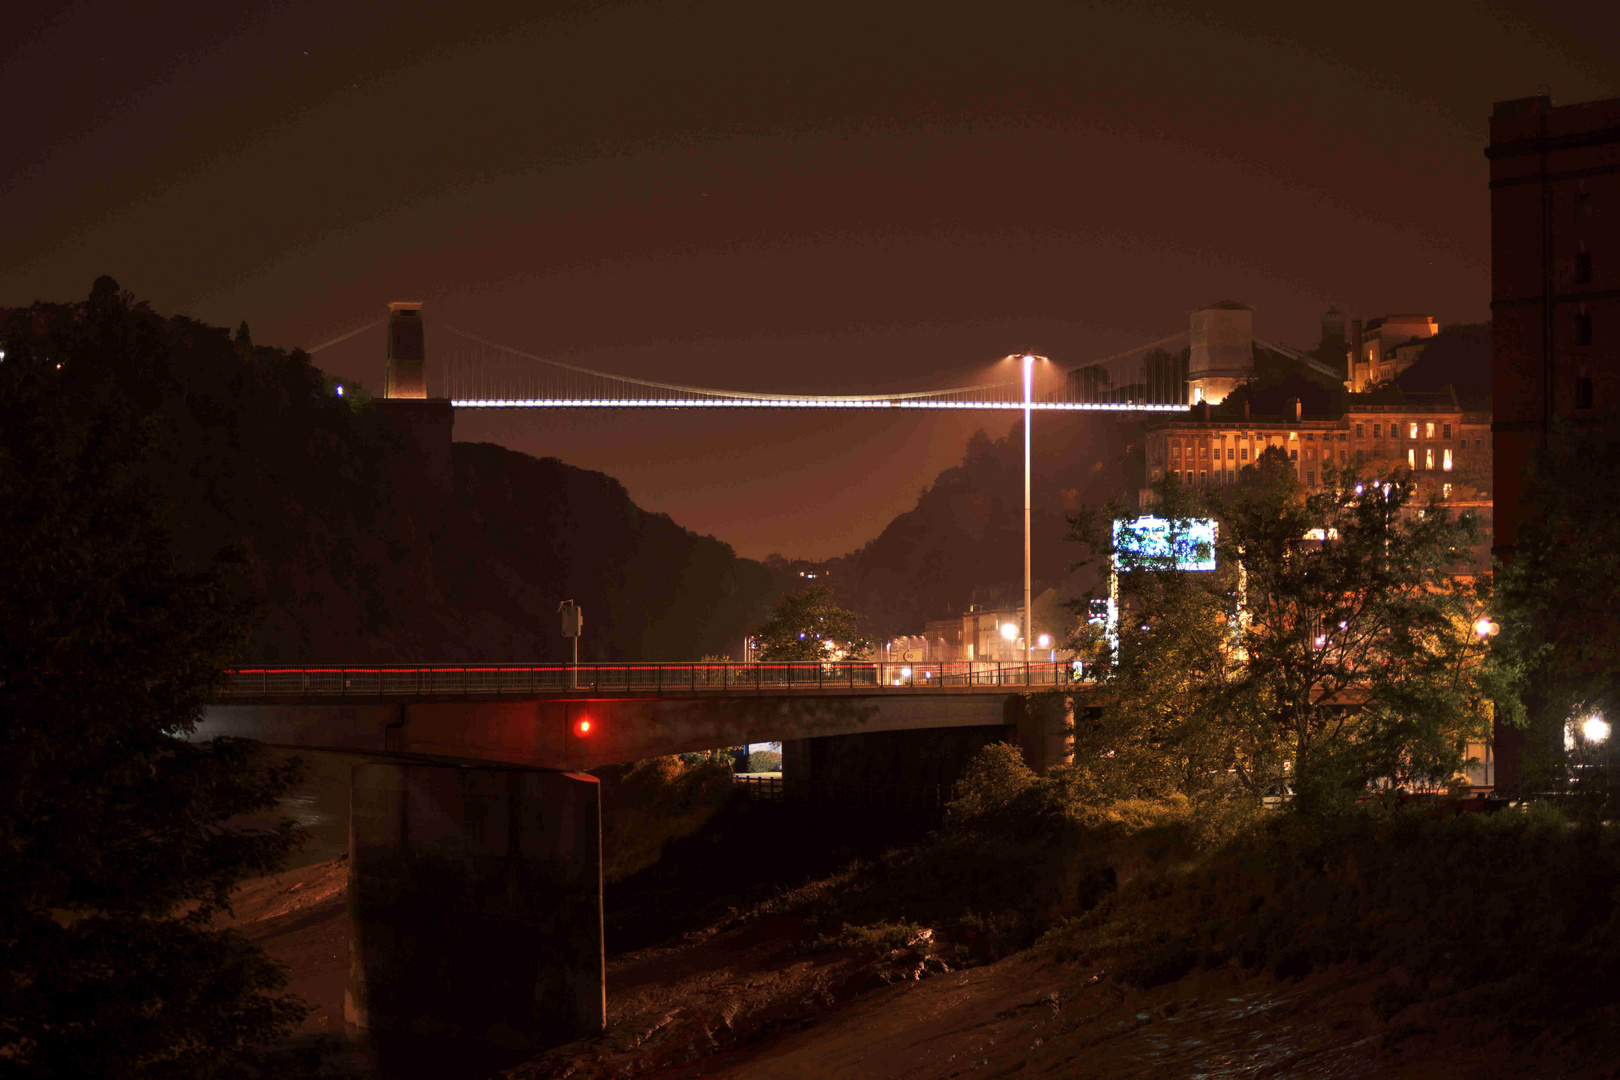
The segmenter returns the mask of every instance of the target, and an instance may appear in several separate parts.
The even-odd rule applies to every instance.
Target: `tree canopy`
[[[783,597],[776,605],[765,623],[756,634],[759,658],[766,661],[827,661],[841,654],[853,657],[863,656],[871,647],[871,642],[859,632],[860,615],[835,605],[830,588],[817,585]]]
[[[1211,517],[1217,526],[1214,571],[1177,570],[1172,555],[1116,549],[1110,524],[1126,514],[1118,505],[1089,511],[1074,518],[1074,535],[1096,559],[1120,559],[1117,648],[1101,627],[1086,623],[1075,644],[1110,690],[1099,712],[1077,724],[1076,761],[1091,769],[1099,789],[1123,796],[1209,793],[1235,790],[1257,795],[1291,777],[1303,808],[1320,808],[1363,793],[1374,782],[1447,786],[1463,764],[1466,745],[1488,736],[1492,704],[1514,676],[1473,630],[1490,590],[1489,578],[1465,575],[1478,524],[1451,516],[1440,502],[1415,505],[1416,481],[1404,469],[1377,480],[1331,474],[1324,489],[1304,490],[1284,454],[1274,447],[1241,472],[1235,485],[1194,489],[1171,477],[1157,485],[1156,515],[1168,521],[1174,547],[1192,535],[1193,521]]]
[[[1533,781],[1551,780],[1561,766],[1565,730],[1581,738],[1579,721],[1595,715],[1615,722],[1620,716],[1620,509],[1613,494],[1620,489],[1620,437],[1613,423],[1555,429],[1534,465],[1514,546],[1501,572],[1501,623],[1503,643],[1525,658],[1527,665],[1527,722],[1531,732],[1526,763]]]
[[[139,381],[155,320],[102,278],[88,301],[49,320],[11,319],[0,344],[0,725],[0,1074],[42,1077],[231,1075],[253,1048],[287,1033],[304,1012],[300,1003],[280,994],[284,973],[238,935],[210,928],[237,881],[274,870],[300,836],[289,822],[269,831],[233,828],[232,817],[272,812],[298,775],[296,766],[271,766],[243,741],[186,742],[251,627],[252,611],[228,585],[233,568],[225,561],[191,571],[177,566],[148,478],[155,419],[118,385]]]

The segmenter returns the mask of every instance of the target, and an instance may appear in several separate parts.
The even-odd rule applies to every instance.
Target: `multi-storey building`
[[[1540,96],[1496,103],[1490,123],[1489,165],[1491,198],[1493,366],[1496,522],[1498,553],[1509,560],[1518,534],[1527,468],[1555,425],[1613,424],[1620,411],[1620,97],[1560,107]],[[1507,787],[1518,783],[1521,735],[1514,729],[1498,730],[1499,783]]]
[[[1581,424],[1612,418],[1620,402],[1620,98],[1556,107],[1544,96],[1496,103],[1491,120],[1490,169],[1492,237],[1493,360],[1497,498],[1502,510],[1496,543],[1509,548],[1516,537],[1525,465],[1541,446],[1550,425],[1562,422]]]
[[[1266,447],[1284,449],[1306,487],[1321,487],[1330,470],[1355,465],[1365,474],[1370,468],[1401,464],[1424,477],[1460,489],[1489,492],[1491,485],[1490,417],[1486,414],[1466,412],[1448,395],[1423,398],[1411,394],[1403,404],[1352,404],[1341,418],[1286,417],[1254,418],[1224,416],[1196,406],[1188,419],[1164,421],[1149,428],[1146,439],[1146,478],[1150,484],[1173,472],[1188,484],[1230,484],[1245,464],[1252,463]],[[1151,500],[1151,492],[1143,488],[1143,498]]]
[[[1349,342],[1350,364],[1347,386],[1352,393],[1362,393],[1374,385],[1391,380],[1412,366],[1426,345],[1439,331],[1439,323],[1428,315],[1395,314],[1372,319],[1363,325],[1358,319],[1352,323]]]

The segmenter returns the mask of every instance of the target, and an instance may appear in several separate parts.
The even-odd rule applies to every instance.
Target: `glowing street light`
[[[1500,628],[1498,624],[1485,617],[1483,617],[1474,624],[1473,628],[1476,635],[1482,640],[1487,637],[1498,635]]]
[[[1033,374],[1035,358],[1031,353],[1023,356],[1024,426],[1024,543],[1023,638],[1026,644],[1026,654],[1024,659],[1028,661],[1027,648],[1030,640],[1031,596],[1031,443]]]
[[[1611,733],[1611,725],[1596,714],[1587,718],[1581,725],[1583,739],[1590,744],[1597,744],[1605,742]]]
[[[1010,642],[1014,641],[1018,636],[1018,625],[1009,622],[1001,625],[1000,632],[1004,639]]]

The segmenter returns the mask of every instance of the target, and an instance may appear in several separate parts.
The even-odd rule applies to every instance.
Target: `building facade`
[[[1491,120],[1489,147],[1492,237],[1493,361],[1497,499],[1500,509],[1497,545],[1510,548],[1516,537],[1525,465],[1541,447],[1550,424],[1595,422],[1620,408],[1620,98],[1559,107],[1543,96],[1496,103]]]
[[[1345,384],[1352,393],[1362,393],[1376,384],[1392,380],[1415,363],[1428,341],[1438,334],[1440,327],[1436,320],[1428,315],[1396,314],[1373,319],[1363,324],[1358,320],[1351,325],[1349,376]]]
[[[1492,240],[1492,298],[1496,532],[1497,554],[1510,560],[1522,517],[1525,474],[1554,426],[1614,423],[1620,404],[1620,98],[1556,107],[1548,96],[1497,102],[1490,121],[1489,163]],[[1519,782],[1522,737],[1516,729],[1497,730],[1498,784],[1511,787]]]

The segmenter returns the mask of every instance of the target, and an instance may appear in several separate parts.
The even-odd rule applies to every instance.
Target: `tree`
[[[1579,741],[1579,721],[1594,715],[1620,722],[1620,513],[1613,496],[1620,487],[1620,434],[1612,418],[1608,423],[1555,429],[1534,464],[1512,550],[1501,571],[1501,643],[1525,659],[1527,667],[1526,721],[1529,731],[1526,761],[1531,782],[1553,780],[1561,769],[1565,731],[1572,726]]]
[[[254,1048],[289,1033],[305,1009],[280,993],[285,974],[237,934],[211,928],[237,881],[273,870],[301,837],[291,823],[260,831],[231,827],[231,818],[273,810],[297,777],[297,766],[270,766],[247,741],[187,742],[190,733],[250,629],[251,609],[228,589],[228,566],[177,567],[144,474],[155,425],[116,386],[138,378],[154,350],[164,349],[163,323],[102,278],[86,304],[20,313],[0,332],[0,596],[0,1075],[162,1077],[236,1075]]]
[[[759,645],[758,656],[764,661],[824,661],[832,659],[841,651],[852,657],[862,657],[871,647],[871,641],[859,633],[860,615],[835,605],[830,589],[819,585],[782,597],[756,636]]]
[[[1403,469],[1382,480],[1331,474],[1323,490],[1305,491],[1282,451],[1273,447],[1229,486],[1191,490],[1171,477],[1158,485],[1158,516],[1170,521],[1171,550],[1191,536],[1195,519],[1213,518],[1217,524],[1215,571],[1177,570],[1170,554],[1116,549],[1108,527],[1120,508],[1076,516],[1073,533],[1096,556],[1121,560],[1118,650],[1092,625],[1076,643],[1110,690],[1099,716],[1077,725],[1076,761],[1089,762],[1099,790],[1118,795],[1205,794],[1235,790],[1257,795],[1291,775],[1303,810],[1322,809],[1362,793],[1375,781],[1446,786],[1462,766],[1467,742],[1487,738],[1494,697],[1505,693],[1514,675],[1473,631],[1491,582],[1462,574],[1478,524],[1451,516],[1438,501],[1415,506],[1416,480]]]

